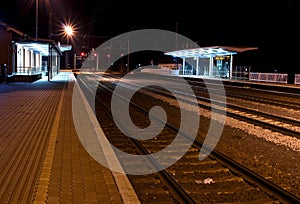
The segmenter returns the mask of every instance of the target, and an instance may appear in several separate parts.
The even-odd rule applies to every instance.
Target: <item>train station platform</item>
[[[78,137],[73,123],[72,114],[72,97],[74,85],[76,84],[76,79],[71,71],[62,71],[50,81],[44,78],[34,82],[22,82],[4,83],[0,84],[0,203],[22,203],[86,203],[140,203],[126,175],[114,172],[105,167],[100,164],[89,155],[82,145]]]

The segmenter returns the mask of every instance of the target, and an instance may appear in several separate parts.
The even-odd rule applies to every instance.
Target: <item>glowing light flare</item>
[[[65,25],[64,28],[65,34],[68,36],[72,36],[74,34],[74,30],[72,26],[70,25]]]
[[[72,42],[76,39],[76,36],[78,31],[78,27],[79,26],[74,23],[70,21],[65,20],[63,24],[62,22],[61,25],[60,30],[58,35],[62,36],[63,39],[67,41],[68,44],[70,40],[73,44],[75,42]]]

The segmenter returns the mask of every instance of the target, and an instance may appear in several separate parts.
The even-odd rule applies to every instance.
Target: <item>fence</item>
[[[155,69],[149,68],[145,68],[141,70],[141,72],[148,73],[158,74],[165,75],[179,75],[179,70],[175,70],[163,69]]]
[[[295,74],[294,84],[300,84],[300,74]]]
[[[266,82],[281,83],[286,83],[287,85],[288,79],[288,74],[274,73],[258,73],[250,72],[249,76],[249,80],[252,81]]]
[[[249,71],[250,73],[251,66],[234,66],[232,70],[232,79],[245,80],[249,80]]]
[[[41,69],[41,67],[24,67],[18,66],[17,69],[17,71],[12,74],[27,75],[38,74],[42,72]]]

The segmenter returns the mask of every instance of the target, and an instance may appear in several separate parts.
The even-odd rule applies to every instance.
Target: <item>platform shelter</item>
[[[60,58],[63,52],[71,50],[71,45],[62,45],[58,44],[53,41],[49,40],[40,40],[38,41],[20,41],[12,43],[12,73],[15,77],[32,76],[36,75],[38,76],[43,75],[47,75],[51,79],[59,73],[60,65]]]
[[[182,58],[182,65],[178,66],[179,74],[186,75],[197,75],[210,77],[221,78],[225,78],[232,79],[233,61],[233,55],[238,54],[236,53],[252,50],[256,50],[258,47],[243,47],[221,46],[212,46],[210,47],[204,47],[188,49],[178,50],[176,51],[166,52],[165,55],[169,55],[178,58]]]

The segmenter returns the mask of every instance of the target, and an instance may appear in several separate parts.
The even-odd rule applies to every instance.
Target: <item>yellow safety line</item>
[[[61,115],[64,96],[65,83],[64,86],[59,102],[57,111],[55,115],[55,118],[48,145],[46,153],[45,158],[42,165],[41,173],[38,180],[37,185],[36,192],[33,199],[33,203],[35,204],[39,204],[43,203],[43,204],[47,203],[47,199],[49,186],[51,172],[53,161],[55,150],[56,141],[58,133],[60,119]]]

